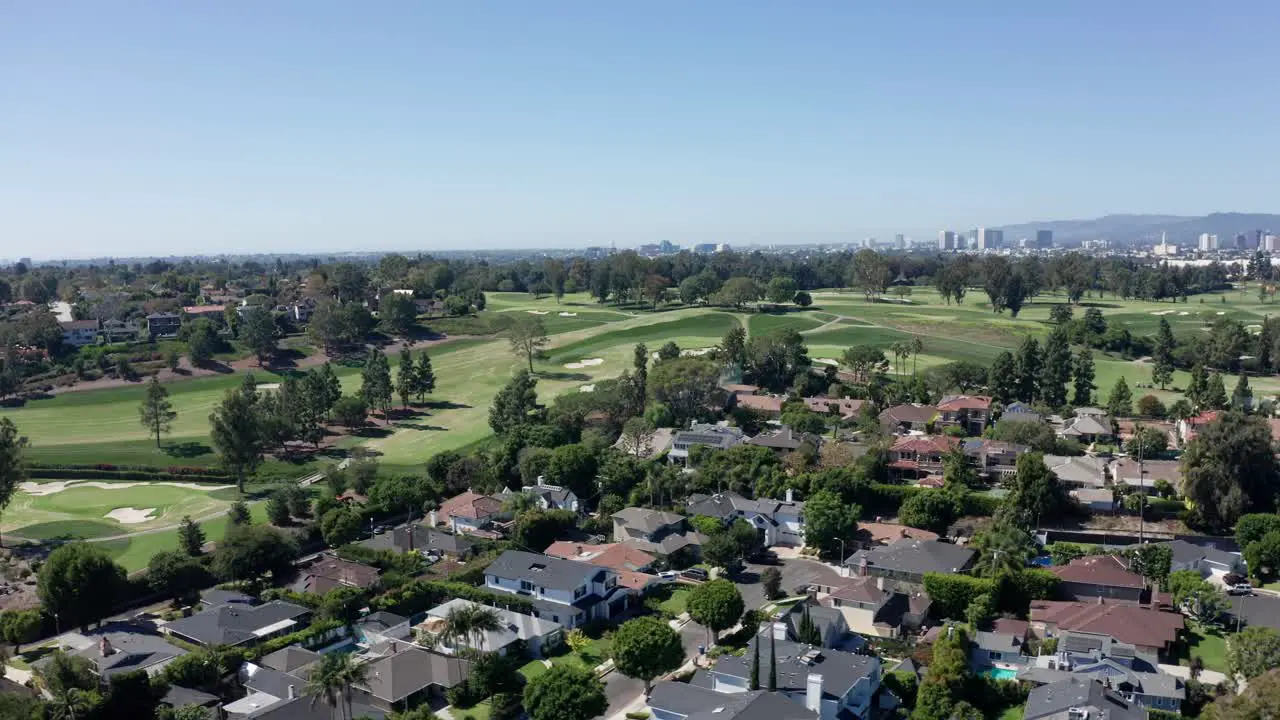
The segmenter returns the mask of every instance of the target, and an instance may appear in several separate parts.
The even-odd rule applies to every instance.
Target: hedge
[[[967,609],[974,599],[983,594],[996,595],[996,585],[993,580],[962,575],[956,575],[930,572],[924,575],[924,588],[941,617],[964,620]]]
[[[275,638],[252,648],[247,651],[247,655],[252,659],[257,659],[276,651],[295,644],[308,648],[326,640],[325,635],[343,627],[343,623],[334,620],[316,622],[304,629],[293,633]]]
[[[868,491],[859,494],[858,502],[866,512],[875,515],[896,515],[904,502],[911,497],[921,493],[942,492],[937,489],[910,485],[872,484]],[[981,493],[968,492],[963,497],[962,513],[966,515],[979,516],[993,516],[1001,503],[1001,498]]]
[[[428,610],[453,598],[459,598],[527,614],[531,614],[534,609],[532,602],[518,595],[493,591],[455,582],[417,580],[383,594],[369,603],[374,609],[390,611],[401,615],[410,616]]]
[[[1000,576],[996,579],[938,573],[925,573],[923,586],[942,617],[962,620],[969,605],[977,596],[986,593],[991,594],[996,600],[1000,611],[1025,614],[1031,601],[1051,599],[1056,595],[1061,580],[1051,572],[1041,569],[1028,568],[1019,572]]]

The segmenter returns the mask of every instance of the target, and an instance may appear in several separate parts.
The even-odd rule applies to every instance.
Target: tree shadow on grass
[[[392,432],[392,428],[380,426],[367,426],[353,430],[351,434],[361,437],[368,438],[384,438],[389,436]]]
[[[536,374],[538,378],[543,379],[557,381],[577,381],[584,382],[590,380],[591,376],[584,373],[553,371],[538,371]]]
[[[431,411],[462,409],[470,409],[472,406],[447,400],[432,400],[421,404],[420,406]]]
[[[441,426],[416,423],[398,423],[395,427],[423,431],[447,431],[448,428]]]
[[[162,451],[171,457],[180,458],[191,458],[212,453],[212,447],[198,441],[185,441],[183,442],[175,443],[162,446]]]

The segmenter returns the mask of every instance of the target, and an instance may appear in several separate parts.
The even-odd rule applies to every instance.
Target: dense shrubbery
[[[64,479],[109,479],[142,481],[180,479],[190,482],[212,482],[223,484],[231,481],[230,476],[222,468],[194,466],[173,466],[117,465],[108,463],[88,464],[52,464],[30,463],[30,476],[37,478]]]

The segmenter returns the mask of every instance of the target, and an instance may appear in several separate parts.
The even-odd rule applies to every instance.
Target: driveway
[[[827,586],[843,584],[846,580],[836,570],[825,564],[816,560],[799,558],[793,559],[780,558],[779,563],[775,565],[764,565],[748,563],[736,582],[747,608],[758,608],[765,604],[763,589],[759,581],[760,573],[768,567],[773,567],[781,571],[782,581],[781,585],[784,595],[794,595],[799,587],[815,584]]]
[[[619,672],[615,671],[604,677],[605,693],[609,703],[604,717],[608,718],[629,710],[643,710],[643,694],[644,686],[642,681],[628,677]],[[699,645],[705,643],[705,629],[696,623],[690,621],[679,630],[686,658],[691,658],[695,656]]]

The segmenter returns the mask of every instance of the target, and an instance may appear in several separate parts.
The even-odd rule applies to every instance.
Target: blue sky
[[[864,236],[1131,212],[1195,214],[1220,210],[1275,211],[1280,140],[1275,34],[1280,3],[1124,2],[687,2],[411,2],[261,1],[72,3],[9,3],[0,22],[0,257],[52,257],[229,251],[420,250],[655,242],[858,240]]]

